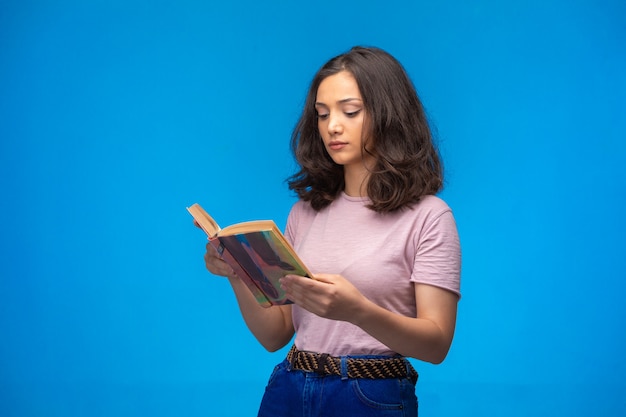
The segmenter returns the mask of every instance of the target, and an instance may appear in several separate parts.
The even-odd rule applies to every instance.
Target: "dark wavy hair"
[[[354,76],[361,94],[366,115],[362,152],[374,156],[375,163],[370,172],[367,187],[368,196],[371,202],[369,208],[380,213],[390,212],[407,207],[419,201],[422,196],[439,192],[443,186],[443,168],[431,132],[423,106],[411,81],[403,67],[394,57],[381,49],[356,46],[345,53],[333,58],[320,68],[311,82],[302,114],[292,133],[291,147],[300,170],[287,180],[290,189],[296,192],[299,198],[310,203],[313,208],[318,211],[329,205],[344,188],[343,166],[336,164],[326,151],[318,129],[315,105],[318,87],[325,78],[343,71],[348,71]]]

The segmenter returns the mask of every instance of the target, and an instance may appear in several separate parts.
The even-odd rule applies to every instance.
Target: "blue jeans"
[[[315,372],[308,372],[292,369],[289,361],[285,360],[276,366],[268,382],[259,410],[258,417],[314,417],[353,416],[418,417],[418,403],[415,391],[415,381],[409,378],[369,379],[360,378],[358,379],[335,375],[322,376]],[[382,358],[382,356],[350,356],[361,358]]]

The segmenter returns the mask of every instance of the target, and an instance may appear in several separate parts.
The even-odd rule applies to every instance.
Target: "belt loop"
[[[348,379],[348,375],[347,356],[341,356],[340,359],[341,374],[341,378],[342,380],[346,380]]]

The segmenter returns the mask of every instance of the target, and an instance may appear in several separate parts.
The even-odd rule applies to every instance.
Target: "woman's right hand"
[[[208,271],[215,275],[222,276],[235,279],[236,275],[232,268],[220,257],[215,248],[211,243],[207,242],[206,247],[206,252],[204,256],[205,264]]]

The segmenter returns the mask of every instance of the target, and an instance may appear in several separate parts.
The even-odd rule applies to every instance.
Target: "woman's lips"
[[[331,141],[328,145],[328,147],[332,150],[340,150],[346,146],[348,144],[345,142],[335,141]]]

